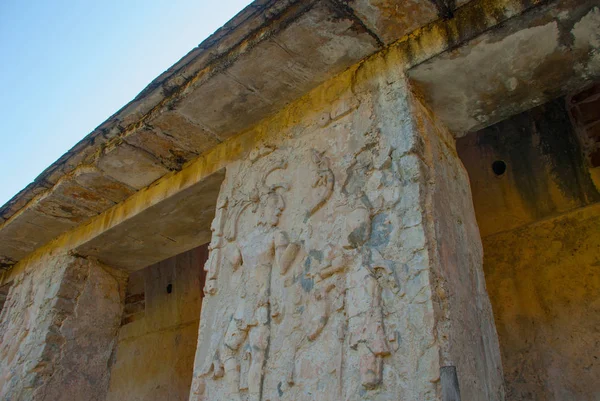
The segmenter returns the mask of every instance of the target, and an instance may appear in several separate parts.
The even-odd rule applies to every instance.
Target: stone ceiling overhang
[[[224,26],[155,80],[133,100],[97,128],[47,169],[29,185],[0,209],[0,264],[10,265],[59,235],[84,223],[173,171],[178,171],[189,161],[282,108],[328,78],[340,72],[403,35],[437,18],[435,6],[427,0],[410,1],[406,9],[400,4],[390,13],[385,10],[386,4],[370,5],[368,1],[258,0],[253,2]]]
[[[494,124],[516,114],[586,87],[600,79],[600,3],[596,0],[564,0],[546,3],[517,19],[509,20],[497,28],[486,32],[450,51],[442,53],[414,67],[407,72],[413,87],[421,96],[436,117],[458,137]]]
[[[444,21],[438,15],[440,8],[428,0],[399,1],[272,0],[254,2],[208,39],[154,81],[131,102],[101,125],[45,171],[30,185],[0,209],[0,264],[11,265],[52,240],[69,245],[71,249],[93,243],[92,238],[110,235],[113,245],[120,235],[132,235],[132,226],[163,236],[161,221],[148,228],[136,216],[152,217],[152,211],[175,213],[176,195],[200,188],[207,194],[205,220],[210,221],[222,173],[216,170],[202,175],[195,170],[209,153],[212,159],[219,158],[219,147],[305,94],[324,81],[389,45],[401,47],[407,58],[408,67],[421,63],[543,2],[526,0],[478,0],[458,3],[454,18]],[[81,241],[69,238],[72,231],[80,232]],[[90,245],[90,254],[103,251]],[[202,187],[208,179],[212,186]]]

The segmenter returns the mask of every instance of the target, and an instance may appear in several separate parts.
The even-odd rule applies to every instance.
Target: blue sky
[[[144,87],[247,5],[250,0],[104,0],[100,1],[78,0],[0,0],[0,206],[7,201],[46,168],[97,126],[138,94]]]

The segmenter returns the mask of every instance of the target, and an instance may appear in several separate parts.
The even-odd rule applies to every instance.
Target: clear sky
[[[246,6],[251,0],[100,0],[0,0],[0,206],[7,201],[81,139],[134,97],[157,76],[176,62]]]

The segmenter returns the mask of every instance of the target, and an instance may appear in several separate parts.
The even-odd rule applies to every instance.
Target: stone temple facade
[[[399,400],[407,401],[600,400],[600,2],[596,0],[256,0],[152,83],[132,101],[87,136],[0,209],[0,400],[154,401]]]

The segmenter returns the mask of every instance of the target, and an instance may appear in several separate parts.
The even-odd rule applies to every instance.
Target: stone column
[[[457,154],[454,138],[418,100],[413,100],[413,115],[416,131],[423,140],[423,149],[418,164],[422,165],[424,179],[422,183],[423,193],[421,203],[423,211],[424,245],[428,252],[429,290],[434,313],[434,335],[439,348],[440,383],[442,387],[442,400],[504,400],[503,374],[497,334],[483,270],[483,249],[475,215],[468,175]],[[453,396],[460,393],[461,398]]]
[[[256,130],[264,135],[247,159],[230,164],[221,190],[207,265],[207,278],[190,400],[358,400],[362,399],[451,400],[503,400],[502,375],[497,338],[482,271],[482,251],[466,172],[457,157],[452,136],[412,97],[398,60],[390,53],[372,59],[337,78]]]
[[[46,400],[104,400],[108,383],[110,360],[115,344],[123,307],[125,276],[121,273],[89,260],[64,254],[46,256],[40,260],[28,263],[13,281],[0,320],[0,399],[13,401]]]

